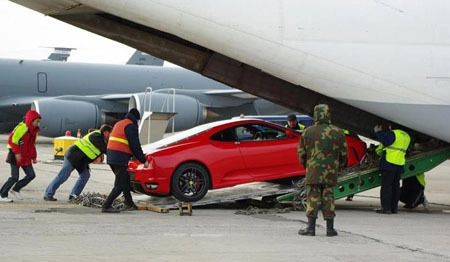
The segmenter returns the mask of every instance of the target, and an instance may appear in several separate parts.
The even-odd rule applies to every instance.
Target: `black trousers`
[[[387,211],[396,212],[398,208],[398,204],[400,196],[400,184],[401,172],[395,172],[383,170],[381,172],[381,184],[380,195],[381,205],[383,209]]]
[[[114,200],[122,193],[123,193],[125,200],[125,204],[133,207],[134,203],[131,196],[130,177],[126,166],[122,166],[110,165],[110,169],[111,168],[115,175],[114,187],[103,204],[102,208],[107,208],[111,207]]]
[[[423,204],[425,199],[424,196],[424,185],[423,187],[415,176],[414,176],[403,180],[401,189],[400,200],[401,202],[405,203],[405,208],[414,208],[421,204]]]

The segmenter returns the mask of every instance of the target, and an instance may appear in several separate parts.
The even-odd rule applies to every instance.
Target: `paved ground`
[[[377,215],[373,210],[379,206],[378,188],[356,196],[351,203],[338,199],[336,225],[339,236],[331,238],[325,236],[324,220],[319,219],[316,238],[297,235],[298,228],[304,227],[306,220],[304,212],[297,211],[248,215],[236,214],[244,209],[237,205],[194,207],[193,216],[180,216],[176,209],[164,214],[147,211],[123,212],[119,214],[102,214],[99,209],[79,206],[67,202],[67,197],[76,179],[76,173],[60,188],[55,197],[60,199],[56,202],[45,202],[42,198],[44,189],[59,170],[59,164],[53,162],[53,146],[49,140],[44,139],[38,146],[40,163],[34,166],[38,177],[21,192],[26,198],[12,203],[0,203],[0,261],[210,261],[411,261],[450,261],[450,185],[450,160],[427,174],[427,186],[426,193],[431,205],[430,212],[425,212],[421,207],[411,211],[400,208],[399,215]],[[114,177],[107,165],[92,165],[93,174],[84,192],[109,193]],[[0,184],[9,177],[9,167],[3,160],[6,155],[5,137],[0,135]]]

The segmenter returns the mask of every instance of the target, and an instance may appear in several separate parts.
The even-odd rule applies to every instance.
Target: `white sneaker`
[[[24,199],[21,194],[22,193],[12,190],[10,192],[13,196],[19,200],[23,200]]]
[[[1,197],[0,200],[0,202],[13,202],[13,200],[7,197]]]

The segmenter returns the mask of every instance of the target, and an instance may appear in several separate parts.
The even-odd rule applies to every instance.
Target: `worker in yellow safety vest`
[[[410,142],[411,138],[405,131],[398,129],[391,130],[391,126],[388,122],[383,125],[376,125],[374,128],[375,136],[380,143],[376,150],[377,154],[381,156],[379,167],[381,175],[381,186],[380,193],[381,209],[376,210],[377,213],[386,214],[396,214],[398,211],[398,204],[400,196],[400,181],[401,175],[404,171],[404,167],[406,160],[406,155]]]
[[[289,128],[295,130],[299,132],[303,132],[304,128],[305,130],[305,125],[299,123],[296,117],[297,116],[293,114],[289,114],[287,118],[287,122],[285,126],[287,128]]]
[[[34,110],[30,110],[26,113],[24,121],[19,123],[10,134],[7,143],[8,154],[7,152],[6,162],[10,163],[11,171],[11,175],[3,185],[0,190],[0,202],[12,202],[14,201],[7,196],[10,192],[16,199],[20,200],[24,199],[20,192],[20,190],[29,184],[36,176],[33,165],[37,163],[37,157],[36,142],[37,136],[40,130],[39,126],[41,119],[40,114]],[[21,167],[25,173],[25,177],[19,180],[19,171]]]
[[[61,169],[57,175],[47,187],[44,194],[44,200],[49,201],[54,201],[58,200],[54,196],[57,190],[70,176],[74,169],[78,170],[79,176],[69,196],[69,200],[73,200],[81,194],[90,177],[90,171],[89,164],[106,153],[106,149],[112,128],[110,125],[105,124],[101,126],[100,130],[92,131],[77,141],[69,148],[65,154],[63,163]]]
[[[422,205],[426,210],[428,207],[428,202],[425,196],[424,192],[426,184],[425,179],[425,175],[426,174],[422,173],[402,180],[402,184],[400,196],[400,201],[404,203],[404,208],[412,209],[418,207],[416,206]]]

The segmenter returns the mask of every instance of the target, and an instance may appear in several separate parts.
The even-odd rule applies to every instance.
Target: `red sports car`
[[[149,162],[149,166],[146,170],[138,161],[131,161],[128,168],[131,178],[131,186],[134,191],[146,194],[163,196],[172,195],[180,201],[191,202],[200,200],[207,194],[208,190],[228,187],[251,182],[276,180],[293,177],[304,176],[305,170],[299,162],[297,154],[297,146],[301,134],[274,123],[256,119],[232,119],[201,125],[168,137],[156,142],[143,146],[143,150]],[[347,135],[347,142],[349,150],[349,159],[348,166],[356,165],[366,152],[366,144],[357,137]]]

